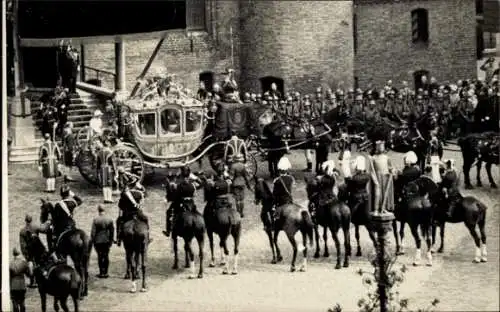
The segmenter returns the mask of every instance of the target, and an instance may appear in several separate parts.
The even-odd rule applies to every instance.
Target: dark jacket
[[[114,225],[112,219],[108,217],[103,215],[99,215],[98,217],[94,218],[92,225],[91,232],[91,240],[93,244],[109,244],[111,245],[114,240],[113,238],[114,232]]]

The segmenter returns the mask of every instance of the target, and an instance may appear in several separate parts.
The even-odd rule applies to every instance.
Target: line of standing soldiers
[[[271,89],[263,94],[243,93],[242,100],[246,103],[254,103],[259,107],[269,107],[274,111],[286,118],[316,118],[335,108],[351,116],[365,121],[376,120],[380,117],[396,121],[407,121],[411,118],[417,118],[427,112],[440,114],[444,117],[460,116],[465,120],[472,122],[478,131],[495,131],[498,127],[498,120],[500,101],[500,93],[498,77],[493,77],[488,84],[479,80],[460,80],[456,83],[446,84],[439,84],[433,76],[428,82],[426,76],[422,76],[420,87],[413,91],[404,80],[400,89],[396,88],[390,79],[382,89],[369,84],[365,90],[351,88],[344,90],[340,88],[335,91],[318,87],[315,94],[302,94],[298,92],[289,92],[282,95],[275,83],[271,84]],[[206,92],[203,85],[198,92],[200,100],[212,101],[217,97],[217,93]]]

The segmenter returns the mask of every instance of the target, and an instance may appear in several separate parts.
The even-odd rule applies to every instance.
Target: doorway
[[[271,87],[272,83],[276,83],[277,89],[283,96],[284,94],[284,80],[280,78],[271,76],[268,76],[260,78],[262,93],[264,93],[271,90]]]
[[[422,76],[426,76],[429,80],[429,71],[425,70],[420,70],[415,72],[414,71],[413,77],[414,75],[414,80],[415,90],[417,90],[423,87],[422,84],[421,80]]]
[[[35,88],[54,88],[57,84],[58,77],[57,62],[57,47],[26,47],[22,48],[22,56],[23,62],[24,78],[25,84]]]
[[[214,73],[209,71],[205,72],[200,73],[199,77],[199,81],[202,82],[204,82],[206,90],[209,92],[212,92],[213,90],[214,78]]]

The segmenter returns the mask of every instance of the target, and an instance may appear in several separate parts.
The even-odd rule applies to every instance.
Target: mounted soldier
[[[292,175],[289,174],[289,170],[291,169],[291,163],[287,157],[283,156],[279,161],[277,167],[279,172],[279,176],[273,181],[273,199],[275,207],[274,209],[277,213],[278,208],[285,205],[293,203],[293,187],[295,183],[295,180]]]
[[[373,200],[372,211],[380,212],[387,211],[394,211],[394,198],[392,174],[392,165],[385,149],[385,145],[384,141],[377,141],[376,146],[375,155],[370,157],[370,168],[373,184]]]
[[[183,166],[181,170],[178,182],[169,182],[173,185],[168,186],[170,191],[167,194],[167,201],[172,203],[166,211],[166,230],[162,233],[167,237],[169,237],[173,230],[173,226],[175,225],[177,217],[182,211],[183,207],[196,207],[194,204],[194,198],[195,192],[201,183],[201,180],[191,172],[190,166]]]
[[[54,193],[55,191],[56,178],[59,174],[59,165],[58,163],[61,157],[61,153],[57,144],[51,140],[51,136],[49,134],[45,134],[45,141],[42,145],[39,150],[39,155],[38,168],[46,182],[46,192]]]
[[[97,159],[97,169],[99,173],[99,179],[101,184],[104,201],[104,203],[113,203],[112,193],[113,179],[113,172],[116,170],[114,160],[113,153],[111,149],[111,143],[109,140],[105,140],[103,146],[100,150]]]
[[[455,168],[455,162],[452,158],[444,162],[445,166],[445,169],[442,176],[442,181],[440,187],[446,199],[448,204],[447,217],[452,219],[455,207],[462,196],[459,190],[459,177],[457,172]]]
[[[226,171],[225,164],[219,163],[216,168],[216,173],[213,179],[209,179],[205,184],[204,192],[205,196],[205,200],[207,204],[203,213],[206,220],[208,216],[214,215],[217,209],[231,207],[231,203],[229,200],[229,195],[231,192],[231,185],[232,183]]]
[[[237,154],[233,159],[229,170],[229,174],[231,177],[231,189],[236,203],[236,207],[242,218],[244,218],[244,206],[245,190],[245,186],[249,189],[251,189],[247,169],[245,165],[245,157],[241,154]]]
[[[123,167],[119,166],[117,171],[118,177],[118,184],[122,187],[121,192],[120,199],[118,203],[119,215],[116,221],[117,235],[117,245],[120,246],[122,238],[123,226],[127,221],[132,219],[135,217],[144,222],[148,228],[148,234],[149,232],[149,219],[144,213],[141,207],[142,202],[145,196],[145,189],[139,182],[139,178],[125,171]],[[152,242],[152,238],[148,238],[150,243]]]
[[[371,180],[371,176],[367,173],[366,168],[366,161],[365,157],[361,156],[357,156],[355,162],[355,173],[350,177],[346,178],[345,194],[348,204],[352,211],[358,211],[362,212],[368,209],[358,209],[359,205],[369,205],[369,198],[368,185]]]
[[[409,183],[414,181],[421,176],[421,169],[417,166],[418,158],[414,151],[408,151],[404,156],[404,167],[400,174],[397,177],[398,182],[397,184],[398,188],[396,191],[398,201],[402,199],[404,194],[401,194],[405,188]]]
[[[72,168],[74,165],[74,161],[76,145],[76,136],[73,132],[73,122],[67,122],[64,127],[63,134],[63,147],[64,163],[66,167],[65,174],[66,180],[72,182],[74,181],[71,175]]]

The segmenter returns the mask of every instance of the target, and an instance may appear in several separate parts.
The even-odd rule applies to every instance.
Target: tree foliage
[[[439,303],[439,299],[433,299],[426,308],[422,308],[414,309],[410,307],[410,300],[407,298],[401,297],[399,289],[404,280],[405,274],[409,269],[404,265],[398,268],[394,268],[397,258],[396,256],[387,256],[386,261],[387,265],[386,270],[387,312],[406,312],[410,311],[423,312],[433,312]],[[380,311],[380,295],[378,291],[378,284],[381,280],[381,278],[378,261],[375,259],[370,262],[374,268],[374,272],[368,272],[361,269],[356,272],[360,277],[361,275],[363,285],[369,289],[366,297],[359,299],[357,304],[360,312],[371,312]],[[327,312],[342,312],[343,310],[341,306],[337,303],[333,308],[329,308]]]

